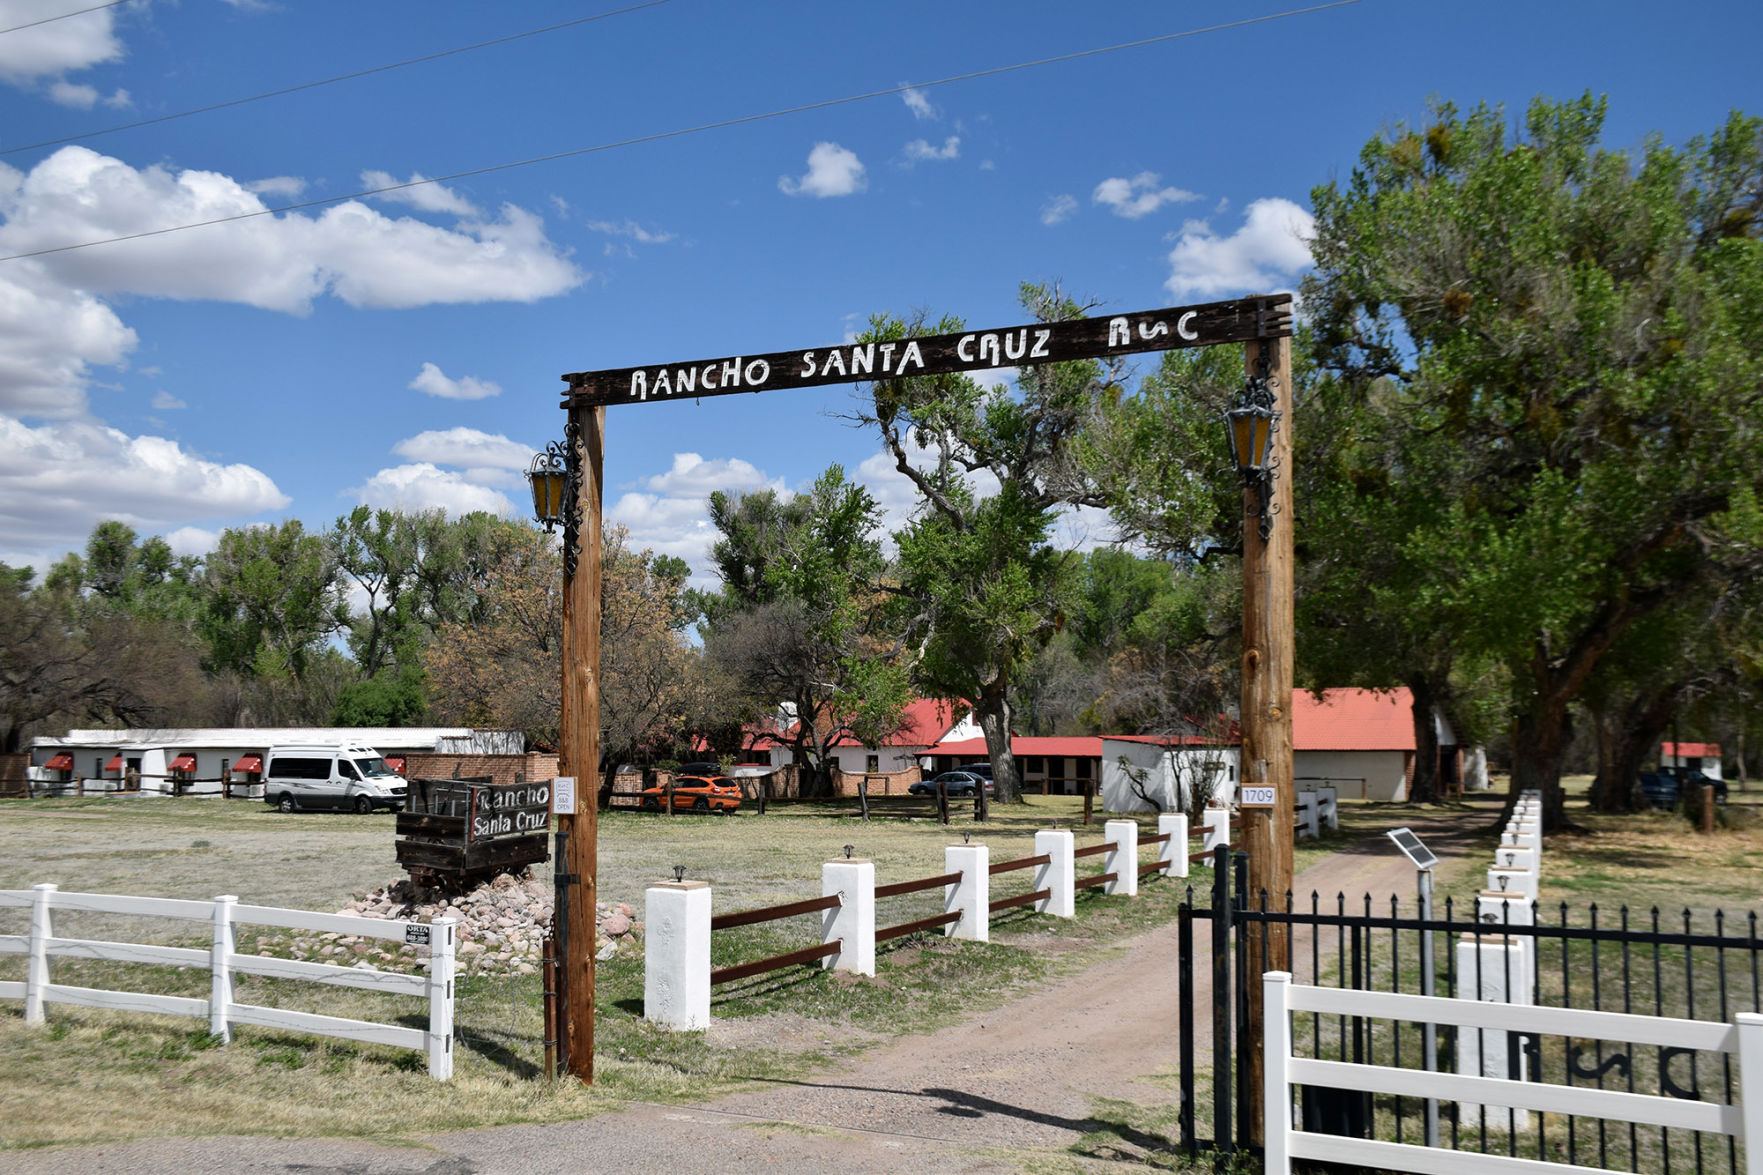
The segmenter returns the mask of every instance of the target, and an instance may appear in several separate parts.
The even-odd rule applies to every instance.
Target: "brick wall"
[[[552,779],[557,773],[558,757],[556,753],[530,752],[518,755],[411,754],[407,759],[406,774],[410,777],[437,778],[466,778],[489,776],[499,785]]]
[[[859,780],[867,776],[870,781],[868,792],[872,797],[890,795],[905,795],[911,784],[921,781],[924,777],[923,772],[919,767],[915,766],[904,770],[890,773],[868,772],[846,772],[835,768],[832,772],[833,793],[840,797],[857,797]]]

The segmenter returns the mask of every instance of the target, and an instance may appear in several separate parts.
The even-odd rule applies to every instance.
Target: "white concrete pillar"
[[[1230,836],[1229,827],[1230,812],[1228,808],[1220,807],[1208,807],[1204,812],[1203,819],[1205,830],[1202,846],[1203,851],[1210,853],[1220,844],[1229,843]]]
[[[1297,819],[1299,835],[1306,838],[1315,839],[1319,837],[1318,800],[1314,792],[1303,792],[1296,796]]]
[[[230,1041],[229,1017],[233,996],[230,956],[236,952],[233,916],[238,899],[236,895],[220,895],[215,898],[212,919],[211,952],[211,994],[209,1004],[210,1034],[224,1041]]]
[[[1516,940],[1497,935],[1480,937],[1464,935],[1457,945],[1458,998],[1529,1006],[1531,1002],[1523,955]],[[1496,1030],[1460,1028],[1457,1043],[1457,1072],[1461,1075],[1507,1078],[1513,1071],[1510,1066],[1515,1062],[1518,1079],[1527,1077],[1527,1058],[1520,1049],[1518,1035]],[[1517,1108],[1515,1121],[1504,1106],[1459,1103],[1459,1122],[1465,1126],[1486,1124],[1489,1128],[1505,1128],[1510,1124],[1522,1129],[1528,1126],[1528,1110]]]
[[[1527,902],[1538,901],[1537,875],[1529,868],[1505,868],[1496,866],[1487,870],[1487,892],[1519,895]]]
[[[706,881],[659,882],[645,890],[645,945],[644,1018],[669,1028],[692,1030],[710,1027],[710,963],[712,890]]]
[[[944,886],[945,913],[961,912],[962,918],[944,927],[945,936],[982,942],[989,942],[989,848],[984,845],[963,844],[945,846],[945,873],[961,873],[960,881]]]
[[[1338,789],[1332,786],[1320,786],[1317,790],[1322,820],[1330,830],[1339,830],[1338,801]]]
[[[840,953],[823,958],[822,967],[868,976],[875,975],[875,878],[873,862],[865,859],[837,859],[823,864],[822,896],[840,895],[841,905],[822,912],[822,944],[841,941]]]
[[[1105,883],[1104,894],[1136,897],[1138,890],[1138,823],[1131,820],[1110,820],[1105,823],[1105,840],[1110,848],[1104,856],[1103,872],[1116,874],[1115,880]]]
[[[1162,864],[1164,876],[1188,877],[1189,867],[1187,842],[1188,836],[1188,822],[1185,813],[1161,813],[1158,818],[1158,833],[1167,835],[1168,839],[1160,845],[1159,859]]]
[[[1035,904],[1036,912],[1064,918],[1075,917],[1075,892],[1074,835],[1071,830],[1039,830],[1035,835],[1035,856],[1046,855],[1051,859],[1048,864],[1037,867],[1033,887],[1036,891],[1047,888],[1051,896]]]
[[[54,883],[34,884],[30,918],[24,1013],[25,1023],[44,1023],[45,988],[49,985],[48,941],[52,936],[51,904],[58,885]]]
[[[1495,849],[1494,860],[1496,868],[1509,869],[1518,868],[1535,871],[1536,860],[1534,851],[1527,845],[1502,845]]]

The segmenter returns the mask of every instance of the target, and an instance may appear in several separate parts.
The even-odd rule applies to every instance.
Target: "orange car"
[[[733,812],[740,807],[741,795],[738,785],[729,777],[707,775],[683,775],[676,777],[673,785],[674,805],[676,810],[687,807],[695,811],[711,811]],[[641,795],[641,808],[648,810],[662,810],[665,804],[666,789],[660,785],[642,790]]]

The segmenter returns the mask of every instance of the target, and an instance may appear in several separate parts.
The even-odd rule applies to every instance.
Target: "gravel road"
[[[697,1106],[626,1105],[625,1109],[580,1122],[453,1133],[426,1138],[424,1148],[396,1148],[349,1140],[174,1139],[0,1155],[3,1175],[84,1175],[89,1172],[161,1173],[264,1172],[334,1175],[497,1175],[501,1173],[716,1172],[831,1170],[854,1173],[985,1172],[1122,1169],[1173,1141],[1096,1118],[1100,1098],[1171,1107],[1176,1103],[1176,926],[1172,924],[1133,939],[1090,968],[960,1024],[929,1035],[904,1037],[817,1075]],[[1413,871],[1380,834],[1348,846],[1298,877],[1297,891],[1412,897]],[[1402,815],[1446,862],[1472,852],[1474,834],[1487,824],[1481,813]],[[1196,1049],[1203,1057],[1211,1044],[1204,991],[1196,1015]],[[1108,1132],[1094,1158],[1077,1158],[1067,1148],[1096,1132]],[[1210,973],[1204,957],[1196,960],[1196,978],[1204,985]]]

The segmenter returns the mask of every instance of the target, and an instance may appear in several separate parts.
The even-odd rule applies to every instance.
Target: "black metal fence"
[[[1755,911],[1739,916],[1584,906],[1499,903],[1500,915],[1490,920],[1447,900],[1425,918],[1416,900],[1281,895],[1277,902],[1246,894],[1247,855],[1219,846],[1211,904],[1184,903],[1179,914],[1181,1137],[1188,1151],[1213,1150],[1222,1165],[1251,1138],[1246,1065],[1232,1066],[1239,1042],[1247,1042],[1248,984],[1262,982],[1247,969],[1249,936],[1261,935],[1264,959],[1279,926],[1290,935],[1290,969],[1297,983],[1480,999],[1490,989],[1522,992],[1535,1005],[1728,1022],[1738,1013],[1763,1010],[1763,949]],[[1489,1108],[1459,1114],[1452,1104],[1306,1087],[1301,1108],[1305,1129],[1634,1172],[1740,1171],[1743,1147],[1727,1136],[1563,1115]],[[1510,1078],[1733,1105],[1738,1093],[1729,1057],[1683,1048],[1638,1047],[1617,1041],[1482,1032],[1509,1040],[1475,1040],[1471,1057],[1505,1056]],[[1455,1072],[1459,1054],[1472,1044],[1450,1029],[1311,1013],[1298,1015],[1291,1029],[1294,1049],[1313,1057]],[[1195,984],[1194,919],[1210,923],[1212,1066],[1208,1074],[1197,1070],[1193,1044]],[[1526,953],[1480,949],[1509,942],[1528,944]],[[1466,974],[1458,962],[1459,943],[1473,965]],[[1489,955],[1499,958],[1500,974],[1485,971]]]

